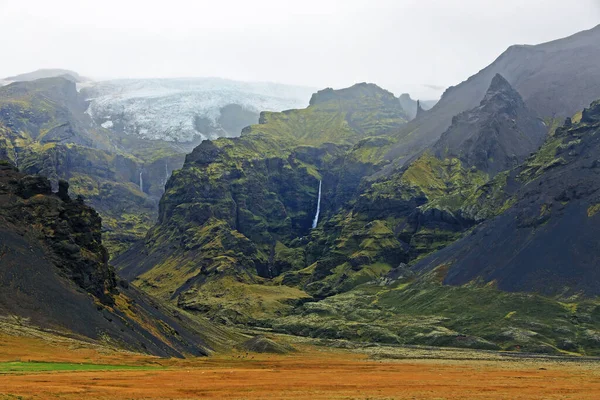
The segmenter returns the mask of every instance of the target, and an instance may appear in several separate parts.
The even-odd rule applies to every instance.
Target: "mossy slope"
[[[86,112],[87,104],[77,90],[74,82],[61,77],[35,80],[30,82],[18,82],[0,88],[0,158],[11,161],[24,171],[31,174],[42,174],[50,179],[55,189],[59,179],[69,180],[74,194],[81,195],[100,212],[105,221],[107,245],[113,254],[117,254],[130,246],[133,241],[140,240],[155,220],[157,204],[170,172],[182,165],[185,151],[167,143],[141,140],[123,135],[118,135],[93,124]],[[144,184],[140,189],[140,173]]]

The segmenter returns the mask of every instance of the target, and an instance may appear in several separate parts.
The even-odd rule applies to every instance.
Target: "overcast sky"
[[[160,1],[114,0],[87,1],[81,0],[0,0],[0,77],[51,67],[71,69],[93,78],[215,76],[244,80],[270,81],[320,87],[343,87],[362,81],[374,82],[393,91],[406,87],[419,92],[419,85],[435,85],[443,87],[459,83],[490,63],[511,44],[535,44],[566,36],[600,24],[600,0],[307,0],[297,1],[275,0],[164,0]]]

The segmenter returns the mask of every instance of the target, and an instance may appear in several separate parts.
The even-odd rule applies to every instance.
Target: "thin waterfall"
[[[169,161],[165,160],[165,185],[167,182],[169,177],[168,168],[168,162]]]
[[[316,213],[312,224],[312,229],[315,229],[317,226],[320,212],[321,194],[321,190],[322,182],[320,179],[319,183],[318,198]]]
[[[140,191],[144,192],[143,191],[143,171],[140,171],[139,178],[139,183]]]

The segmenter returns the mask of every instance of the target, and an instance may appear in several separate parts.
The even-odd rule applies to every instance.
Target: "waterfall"
[[[319,183],[318,198],[316,213],[312,224],[312,229],[315,229],[317,226],[320,212],[321,194],[321,190],[322,182],[320,179]]]
[[[139,178],[139,183],[140,191],[144,192],[143,191],[143,176],[142,178],[143,171],[140,171]]]
[[[169,176],[168,169],[168,163],[167,165],[168,161],[166,159],[165,162],[165,185],[168,180]]]

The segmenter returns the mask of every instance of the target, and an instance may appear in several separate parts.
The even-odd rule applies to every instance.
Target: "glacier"
[[[245,82],[216,78],[167,78],[163,79],[123,79],[82,83],[78,88],[90,103],[87,112],[97,124],[106,128],[147,139],[180,142],[188,142],[225,136],[239,136],[240,132],[225,129],[219,121],[223,107],[230,105],[239,105],[242,109],[255,115],[255,120],[247,124],[258,122],[258,114],[262,111],[282,111],[288,109],[306,107],[315,88],[260,82]]]

